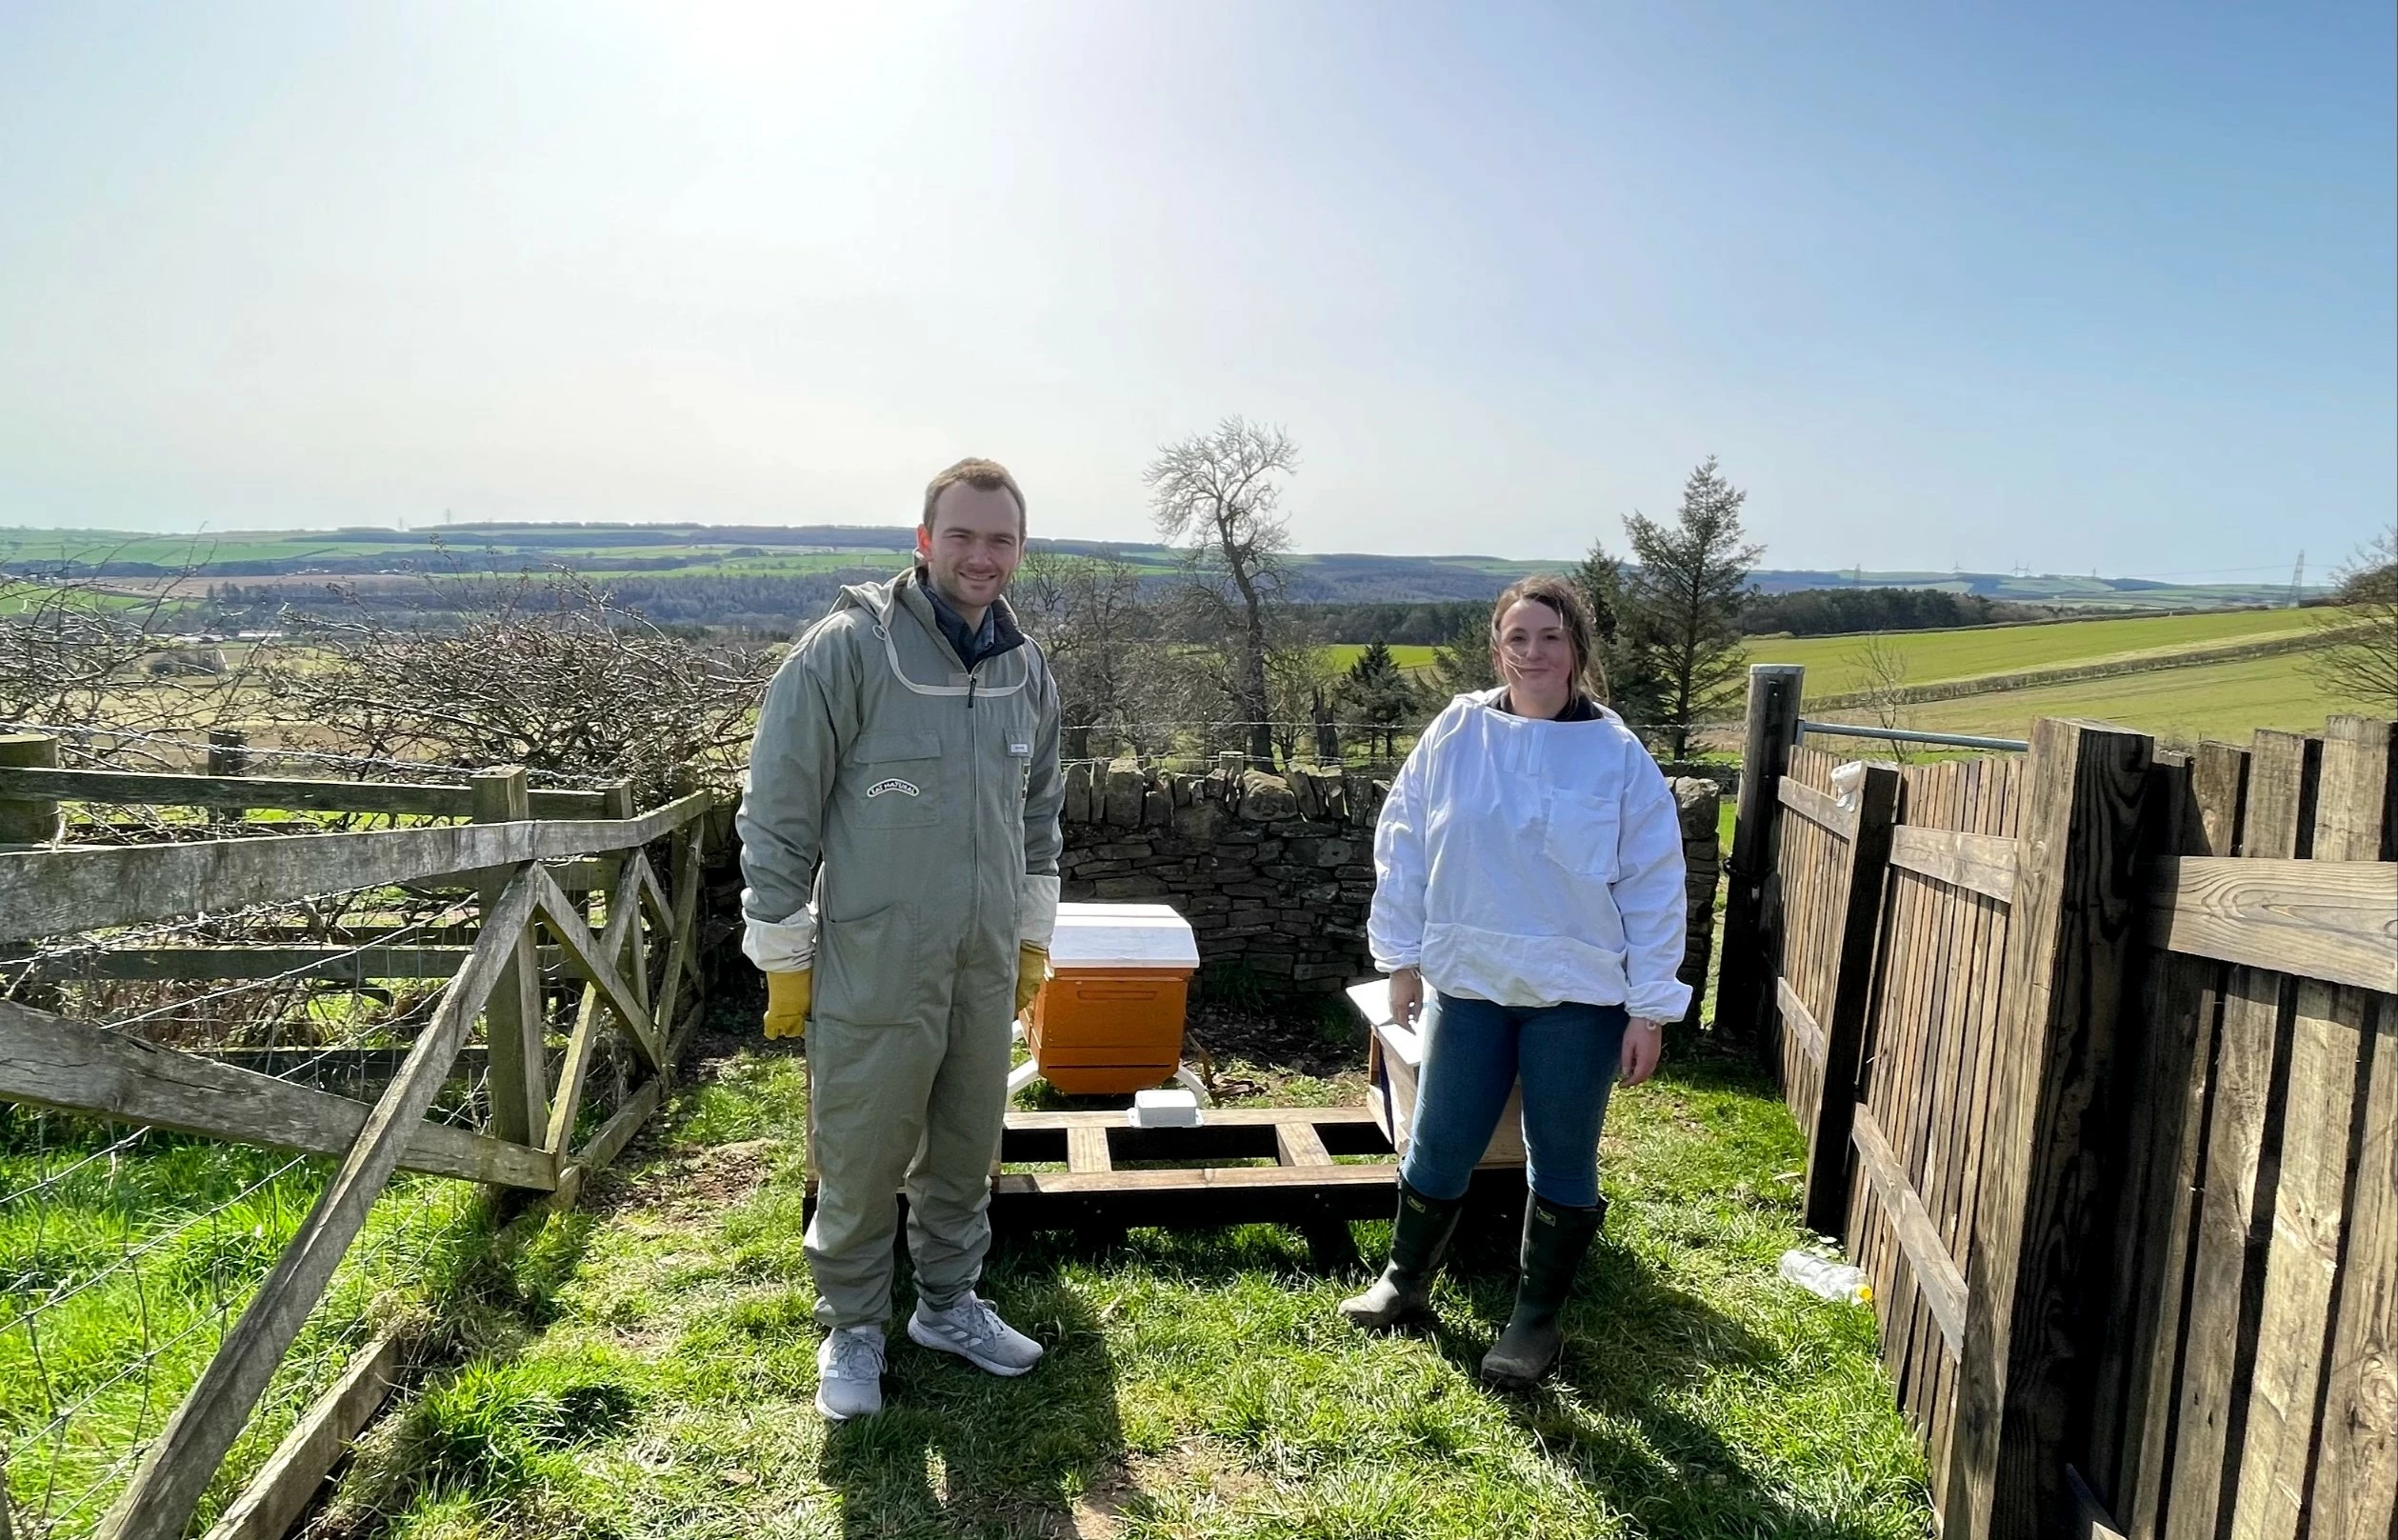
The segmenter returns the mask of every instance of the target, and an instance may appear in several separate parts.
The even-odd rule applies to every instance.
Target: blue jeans
[[[1597,1146],[1609,1095],[1618,1072],[1629,1015],[1624,1007],[1569,1003],[1544,1008],[1509,1007],[1429,991],[1423,1016],[1424,1048],[1410,1144],[1400,1173],[1409,1186],[1430,1198],[1446,1201],[1463,1197],[1474,1169],[1485,1152],[1520,1071],[1523,1089],[1522,1120],[1529,1186],[1538,1196],[1561,1207],[1587,1208],[1598,1205]]]

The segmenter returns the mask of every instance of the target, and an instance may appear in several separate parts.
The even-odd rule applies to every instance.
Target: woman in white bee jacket
[[[1402,1167],[1390,1260],[1377,1283],[1340,1308],[1357,1325],[1380,1329],[1428,1308],[1429,1283],[1455,1228],[1471,1174],[1520,1076],[1529,1185],[1517,1300],[1508,1329],[1481,1365],[1485,1379],[1506,1388],[1529,1387],[1552,1369],[1562,1350],[1561,1313],[1605,1211],[1597,1182],[1597,1141],[1612,1084],[1638,1084],[1655,1070],[1663,1022],[1684,1014],[1691,990],[1675,977],[1685,950],[1684,869],[1677,810],[1658,767],[1636,737],[1598,701],[1591,621],[1578,594],[1561,579],[1540,576],[1511,586],[1494,608],[1490,638],[1501,688],[1456,697],[1426,730],[1393,782],[1375,833],[1377,886],[1368,930],[1375,965],[1390,975],[1390,1008],[1401,1022],[1422,1017],[1425,1045],[1409,1147]]]
[[[769,979],[768,1036],[808,1034],[819,1200],[805,1241],[828,1339],[820,1356],[819,1410],[836,1419],[879,1410],[883,1325],[889,1311],[897,1193],[905,1186],[919,1303],[909,1336],[1004,1375],[1024,1372],[1041,1351],[973,1295],[989,1240],[989,1172],[1004,1123],[1011,1022],[1042,977],[1058,901],[1062,792],[1058,691],[1037,647],[1022,636],[999,593],[1022,550],[1021,495],[1001,468],[972,460],[944,472],[929,490],[918,547],[927,564],[884,583],[849,586],[778,670],[761,713],[739,825],[743,840],[745,950]]]

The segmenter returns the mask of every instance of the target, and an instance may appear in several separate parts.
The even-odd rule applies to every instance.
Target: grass
[[[2288,610],[2210,611],[2176,615],[1888,633],[1887,644],[1906,659],[1908,684],[1922,684],[2150,653],[2166,653],[2284,635],[2311,628],[2319,618],[2313,610]],[[1857,635],[1752,638],[1747,646],[1749,663],[1801,664],[1808,669],[1807,692],[1813,697],[1862,689],[1869,682],[1854,660],[1865,639]]]
[[[0,1193],[29,1193],[0,1207],[0,1436],[12,1500],[39,1532],[62,1537],[91,1533],[130,1470],[124,1463],[184,1395],[312,1204],[332,1164],[253,1148],[152,1133],[121,1145],[123,1131],[76,1117],[0,1110]],[[430,1339],[436,1320],[457,1321],[462,1303],[485,1294],[476,1275],[492,1234],[473,1188],[404,1174],[371,1210],[367,1226],[201,1508],[203,1523],[212,1518],[378,1323]]]
[[[2161,742],[2188,746],[2207,737],[2245,743],[2257,728],[2317,730],[2328,715],[2363,708],[2331,692],[2303,669],[2304,655],[2294,653],[2206,666],[2151,671],[2050,687],[1974,696],[1905,708],[1903,725],[1921,730],[2024,738],[2035,716],[2073,716],[2112,721],[2155,735]],[[1862,720],[1861,712],[1829,713],[1846,720]]]
[[[547,1321],[425,1383],[370,1434],[323,1522],[323,1533],[403,1536],[978,1536],[1928,1535],[1920,1460],[1875,1361],[1871,1311],[1798,1294],[1772,1276],[1780,1251],[1802,1241],[1789,1179],[1805,1158],[1795,1128],[1753,1072],[1702,1058],[1616,1100],[1605,1152],[1613,1213],[1569,1312],[1571,1347],[1555,1387],[1524,1401],[1486,1393],[1472,1370],[1511,1300],[1509,1247],[1486,1237],[1438,1287],[1439,1330],[1427,1335],[1360,1336],[1332,1309],[1357,1280],[1313,1273],[1297,1234],[1263,1225],[1206,1233],[1139,1230],[1106,1249],[1059,1236],[1001,1238],[985,1291],[1050,1348],[1038,1371],[1003,1382],[895,1339],[884,1416],[829,1430],[813,1414],[813,1296],[800,1250],[803,1071],[795,1056],[743,1048],[703,1066],[704,1081],[679,1094],[659,1135],[599,1185],[570,1269],[543,1297]],[[1387,1244],[1387,1226],[1359,1233],[1369,1256]]]

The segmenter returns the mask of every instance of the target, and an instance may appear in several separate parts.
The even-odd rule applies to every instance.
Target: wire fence
[[[18,1537],[61,1540],[91,1533],[314,1204],[336,1161],[0,1101],[0,1466]],[[472,903],[455,896],[377,886],[288,905],[0,947],[0,999],[310,1089],[370,1103],[383,1092],[437,1009],[448,980],[437,971],[471,939]],[[197,1516],[209,1523],[376,1330],[431,1330],[490,1223],[481,1190],[464,1181],[402,1174],[384,1192]],[[429,1115],[458,1128],[489,1132],[488,1048],[477,1030]],[[578,1144],[623,1105],[634,1067],[621,1033],[608,1035],[575,1118]],[[557,1081],[580,988],[551,967],[541,989],[551,1085]]]
[[[57,738],[69,769],[138,768],[182,771],[204,764],[222,746],[183,734],[100,724],[62,724],[28,719],[0,719],[0,731],[36,733]],[[458,764],[350,750],[301,747],[258,739],[245,742],[241,751],[253,767],[262,762],[293,766],[310,773],[354,779],[414,777],[455,778],[467,768]],[[528,782],[546,788],[579,790],[606,784],[613,777],[601,771],[578,772],[527,767]]]

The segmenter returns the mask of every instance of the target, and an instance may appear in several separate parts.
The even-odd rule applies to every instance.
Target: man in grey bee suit
[[[946,470],[929,486],[917,537],[920,565],[888,582],[845,588],[827,617],[803,635],[770,685],[759,722],[739,824],[743,843],[745,950],[768,977],[767,1036],[809,1034],[819,1198],[805,1242],[828,1336],[819,1352],[818,1410],[836,1420],[879,1410],[898,1192],[904,1180],[919,1296],[908,1335],[1000,1375],[1025,1373],[1043,1351],[974,1294],[989,1242],[989,1172],[1003,1125],[1011,1023],[1045,975],[1057,902],[1062,788],[1057,691],[1041,653],[1018,630],[1001,593],[1023,553],[1023,495],[1003,467],[970,459]]]

